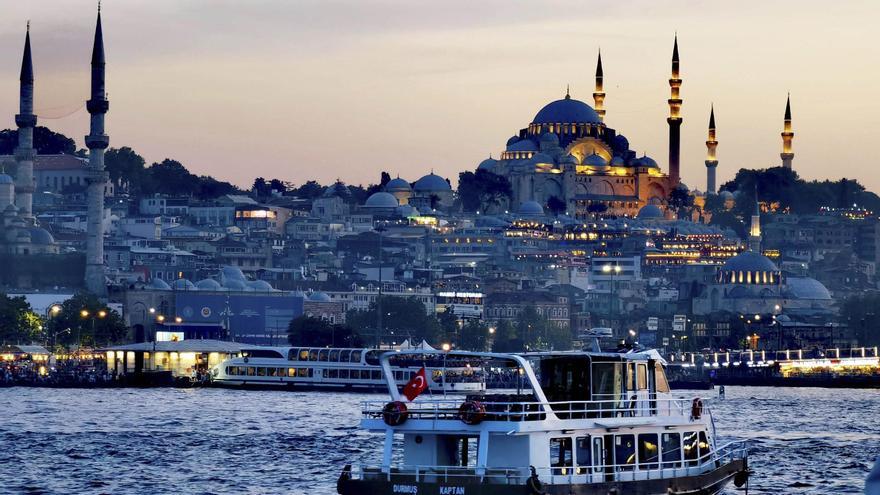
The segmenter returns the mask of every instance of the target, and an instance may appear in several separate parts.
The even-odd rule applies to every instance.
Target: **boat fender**
[[[407,410],[406,404],[400,401],[393,401],[385,405],[382,412],[383,419],[386,424],[390,426],[401,426],[408,418],[409,414]]]
[[[343,494],[347,492],[347,487],[352,477],[351,475],[352,465],[348,464],[344,466],[344,467],[337,481],[337,493]]]
[[[544,493],[542,489],[543,488],[542,483],[539,479],[534,466],[530,466],[531,476],[527,480],[527,486],[529,490],[529,495],[543,495]]]
[[[482,403],[478,401],[465,401],[459,408],[458,416],[462,422],[468,425],[476,425],[480,423],[485,419],[486,409]]]
[[[692,403],[691,418],[693,420],[700,419],[703,411],[703,407],[702,400],[698,397],[694,398]]]

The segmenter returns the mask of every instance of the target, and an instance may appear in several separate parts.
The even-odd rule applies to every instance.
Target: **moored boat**
[[[481,359],[486,368],[512,370],[523,377],[520,389],[476,393],[458,397],[415,397],[412,381],[400,391],[390,361],[406,352],[384,354],[380,360],[392,400],[363,402],[361,427],[385,435],[381,463],[374,465],[346,465],[336,486],[341,495],[430,494],[458,495],[531,494],[716,494],[732,479],[738,487],[748,482],[748,447],[744,442],[718,443],[709,405],[699,398],[681,399],[671,396],[660,356],[655,351],[618,353],[592,352],[558,352],[519,354],[448,352],[447,357]]]

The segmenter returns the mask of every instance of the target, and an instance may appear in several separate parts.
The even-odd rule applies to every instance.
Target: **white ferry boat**
[[[448,355],[427,350],[414,350],[405,354],[398,354],[392,349],[283,347],[256,347],[243,349],[240,356],[223,361],[211,370],[212,383],[223,386],[262,388],[286,387],[291,388],[318,388],[358,390],[385,390],[388,386],[380,366],[380,355],[389,352],[397,355],[391,360],[389,372],[395,384],[405,384],[423,367],[425,366],[427,383],[432,391],[451,393],[469,393],[483,391],[486,387],[484,371],[480,366],[472,366],[472,362],[478,365],[480,361],[472,358]]]
[[[422,395],[409,402],[402,394],[390,359],[406,352],[382,355],[381,363],[392,400],[363,402],[361,427],[384,434],[384,449],[375,465],[346,465],[336,485],[341,495],[383,495],[406,494],[431,495],[571,495],[646,494],[709,495],[718,493],[732,479],[737,487],[748,483],[748,447],[745,442],[718,443],[711,411],[700,398],[676,399],[670,393],[663,367],[664,361],[656,351],[630,353],[587,352],[562,352],[511,354],[449,352],[447,358],[479,358],[496,373],[511,373],[522,377],[520,389],[496,393],[483,392],[455,398]]]

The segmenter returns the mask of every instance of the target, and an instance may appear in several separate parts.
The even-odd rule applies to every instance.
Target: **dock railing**
[[[620,482],[677,478],[703,474],[748,457],[749,441],[738,441],[725,444],[716,450],[692,459],[681,459],[666,461],[651,459],[623,464],[575,465],[540,467],[470,467],[448,466],[410,465],[393,466],[389,469],[374,465],[353,465],[351,471],[352,478],[380,480],[399,482],[461,483],[478,481],[489,484],[523,485],[533,473],[545,484],[569,484],[591,482]]]
[[[637,418],[642,417],[688,417],[694,419],[694,403],[692,399],[647,397],[641,398],[582,401],[543,402],[535,401],[494,401],[488,396],[478,402],[485,410],[482,421],[494,421],[513,422],[546,420],[550,413],[561,419]],[[453,420],[460,420],[459,409],[466,398],[420,400],[405,404],[408,419]],[[389,401],[363,401],[362,406],[362,417],[374,419],[383,418],[383,409]],[[703,400],[699,416],[710,415],[708,405]]]

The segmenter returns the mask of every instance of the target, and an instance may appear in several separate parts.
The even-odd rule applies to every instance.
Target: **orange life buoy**
[[[388,402],[383,408],[382,415],[385,423],[390,426],[401,426],[408,418],[409,414],[407,410],[406,404],[400,401]]]
[[[702,402],[700,398],[694,398],[692,403],[691,418],[694,419],[700,419],[703,411],[703,406]]]
[[[463,423],[470,425],[476,425],[480,423],[485,419],[486,409],[482,403],[478,401],[465,401],[459,408],[458,416]]]

